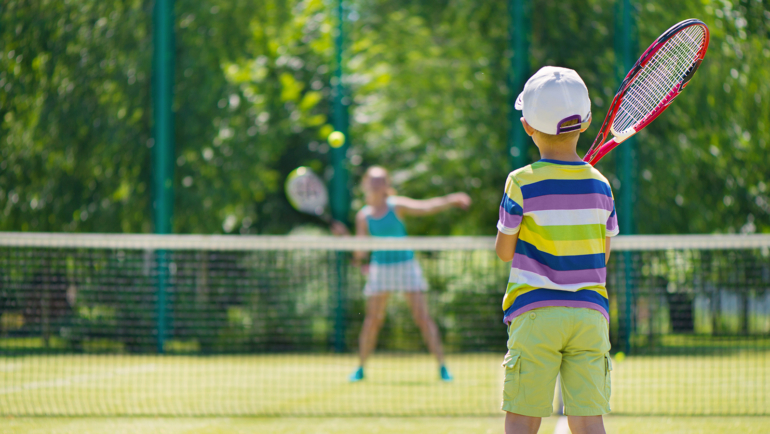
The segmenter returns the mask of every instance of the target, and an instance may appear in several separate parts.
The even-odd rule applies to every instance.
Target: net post
[[[525,166],[527,162],[528,138],[519,121],[520,116],[514,105],[519,92],[526,82],[529,69],[529,0],[509,0],[509,50],[509,72],[508,76],[509,86],[509,116],[508,147],[510,165],[513,170]]]
[[[618,148],[617,167],[618,179],[620,179],[618,216],[621,233],[625,235],[635,234],[634,208],[636,181],[634,164],[635,160],[635,137],[630,137]],[[617,3],[615,25],[616,57],[617,61],[616,66],[618,82],[622,81],[626,74],[634,65],[633,48],[633,33],[635,29],[635,24],[633,20],[631,0],[622,0]],[[633,294],[634,290],[632,277],[633,267],[631,251],[622,252],[623,282],[623,319],[620,324],[623,350],[627,355],[631,352],[631,336],[633,329]]]
[[[556,415],[560,416],[564,416],[564,403],[561,385],[562,380],[561,378],[561,374],[557,374],[556,387],[556,392],[555,390],[557,404]]]
[[[154,83],[153,98],[154,120],[153,166],[154,178],[154,218],[155,234],[171,234],[173,201],[173,154],[174,150],[173,135],[174,128],[173,111],[174,53],[174,0],[156,0],[154,8],[153,61],[153,79]],[[167,251],[161,250],[156,252],[158,260],[157,303],[157,352],[163,354],[166,331],[166,297]]]

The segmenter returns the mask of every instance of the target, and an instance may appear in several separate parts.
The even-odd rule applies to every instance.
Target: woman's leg
[[[389,293],[385,292],[368,296],[366,302],[366,312],[364,321],[359,338],[359,353],[361,366],[364,366],[366,360],[376,346],[378,335],[384,321],[387,302]]]
[[[413,292],[411,293],[404,293],[409,304],[415,322],[419,328],[424,339],[428,347],[429,351],[435,355],[440,365],[444,366],[444,358],[443,349],[438,329],[435,323],[429,315],[427,304],[423,292]]]

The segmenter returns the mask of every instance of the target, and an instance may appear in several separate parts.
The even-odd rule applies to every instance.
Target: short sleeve
[[[617,216],[615,204],[614,200],[614,196],[613,194],[612,203],[612,211],[606,223],[606,237],[613,237],[619,234],[619,229]]]
[[[518,234],[523,216],[523,197],[520,187],[512,174],[510,174],[506,182],[505,189],[499,210],[499,219],[497,224],[497,228],[502,234],[513,235]]]

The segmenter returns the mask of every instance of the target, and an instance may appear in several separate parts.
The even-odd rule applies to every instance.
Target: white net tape
[[[641,71],[629,88],[619,108],[618,113],[613,122],[612,129],[616,132],[621,134],[635,125],[654,110],[689,71],[698,57],[698,53],[704,42],[705,32],[701,25],[693,25],[679,32],[666,42]]]
[[[367,238],[322,236],[252,236],[230,235],[162,235],[140,234],[81,234],[0,232],[0,246],[26,248],[66,248],[152,250],[211,250],[215,251],[282,250],[370,251],[375,250],[457,251],[494,250],[494,237],[437,237]],[[653,235],[619,236],[612,239],[612,251],[620,251],[705,249],[721,250],[770,249],[770,233],[749,235]]]

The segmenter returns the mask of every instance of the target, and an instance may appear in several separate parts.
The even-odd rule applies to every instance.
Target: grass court
[[[498,411],[502,384],[501,354],[450,355],[448,362],[456,378],[451,384],[439,382],[434,361],[427,355],[375,355],[368,367],[366,381],[350,385],[346,377],[357,363],[354,355],[290,355],[258,356],[175,356],[73,355],[6,357],[0,363],[0,404],[3,433],[134,432],[203,433],[271,432],[278,433],[321,432],[325,433],[384,432],[424,433],[501,432],[503,415]],[[770,367],[765,362],[767,354],[738,352],[729,356],[637,356],[614,362],[612,415],[607,418],[608,433],[768,432],[770,417],[753,415],[767,413],[770,402]],[[544,420],[541,432],[553,432],[557,417]]]

